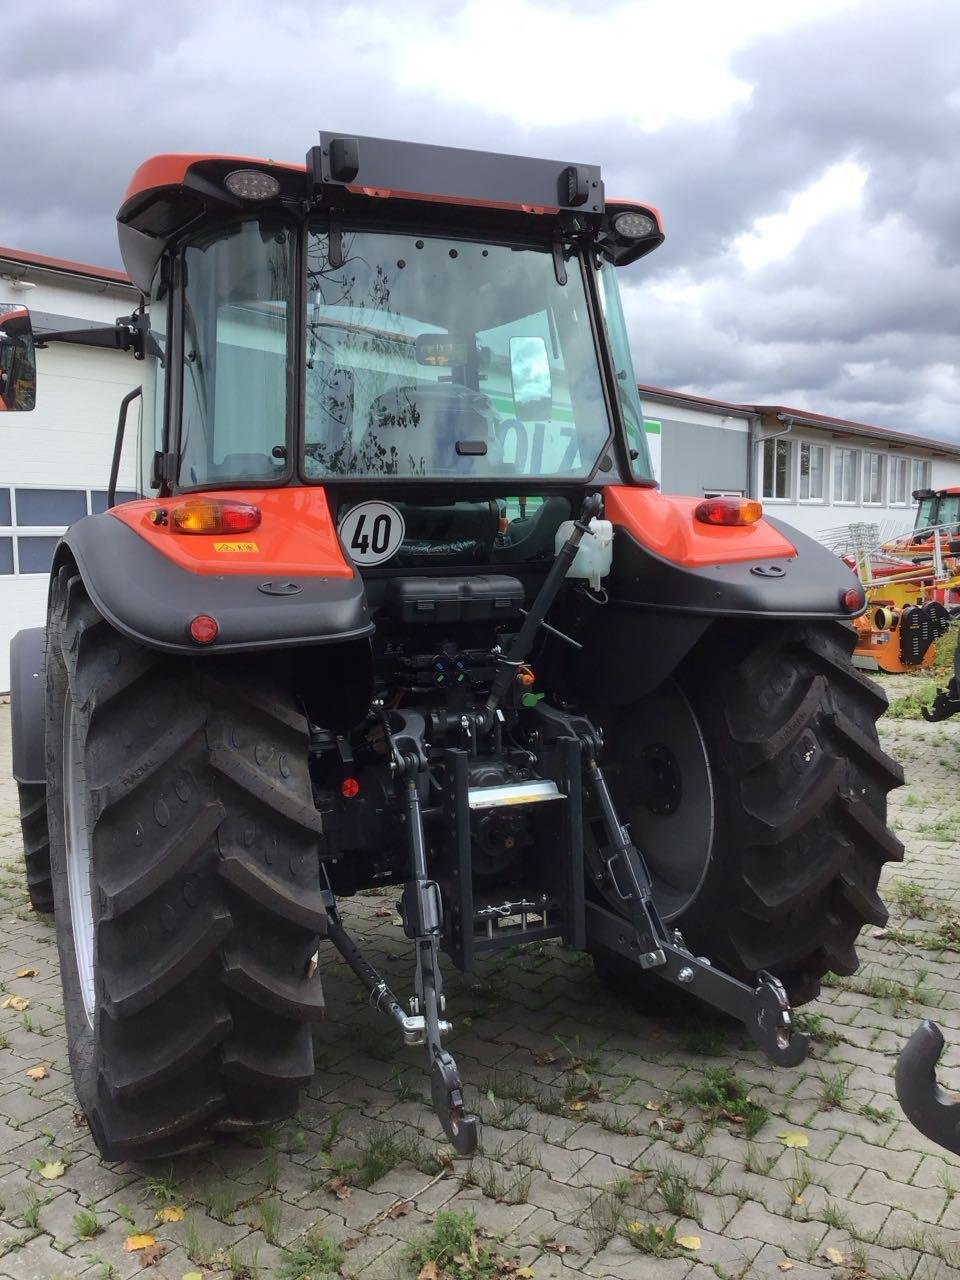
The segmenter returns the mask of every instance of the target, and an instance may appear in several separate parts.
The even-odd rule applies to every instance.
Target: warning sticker
[[[215,552],[234,552],[255,553],[259,551],[259,545],[253,542],[216,542],[213,544]]]

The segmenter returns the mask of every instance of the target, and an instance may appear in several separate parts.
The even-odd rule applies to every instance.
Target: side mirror
[[[548,421],[552,414],[552,385],[550,365],[545,340],[538,336],[529,337],[515,336],[510,338],[510,363],[511,379],[516,418],[521,421]]]
[[[18,304],[0,302],[0,411],[29,411],[35,409],[36,397],[36,364],[34,342],[29,310]]]

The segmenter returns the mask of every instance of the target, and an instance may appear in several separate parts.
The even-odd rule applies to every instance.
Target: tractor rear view
[[[649,465],[616,274],[663,241],[653,208],[606,199],[598,168],[323,133],[302,167],[210,156],[158,156],[139,169],[118,214],[122,252],[145,308],[99,336],[145,361],[140,498],[74,524],[55,554],[46,633],[21,633],[14,655],[15,772],[25,795],[46,794],[50,862],[74,1085],[101,1151],[110,1158],[159,1158],[290,1114],[313,1071],[312,1025],[323,1012],[322,981],[338,951],[405,1044],[424,1052],[437,1119],[458,1151],[474,1150],[479,1132],[445,1036],[457,1014],[444,998],[440,952],[463,971],[513,944],[549,938],[588,952],[621,989],[659,979],[735,1016],[775,1063],[790,1067],[807,1051],[790,1006],[814,998],[824,972],[852,973],[861,925],[887,918],[876,888],[883,863],[903,853],[885,824],[886,794],[901,776],[879,747],[875,725],[885,699],[849,662],[864,593],[843,563],[748,500],[664,498]],[[345,928],[341,899],[370,886],[394,886],[411,960],[408,988],[394,993]],[[43,878],[43,833],[32,832],[33,879]]]

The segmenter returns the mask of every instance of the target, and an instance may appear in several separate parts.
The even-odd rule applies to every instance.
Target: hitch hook
[[[896,1092],[903,1112],[918,1131],[950,1152],[960,1155],[960,1098],[946,1091],[936,1080],[936,1066],[945,1046],[944,1037],[939,1027],[930,1020],[923,1020],[899,1054],[895,1077]]]

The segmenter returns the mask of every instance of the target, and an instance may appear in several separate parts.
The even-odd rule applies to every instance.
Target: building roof
[[[0,267],[7,262],[52,272],[131,287],[134,287],[128,275],[121,270],[82,263],[0,246]]]
[[[871,438],[890,444],[924,448],[938,453],[960,456],[960,444],[904,431],[900,431],[782,405],[760,404],[738,404],[684,392],[640,384],[639,389],[641,396],[653,397],[677,404],[686,404],[706,410],[756,417],[773,417],[809,428],[828,431],[836,435],[850,435]]]

